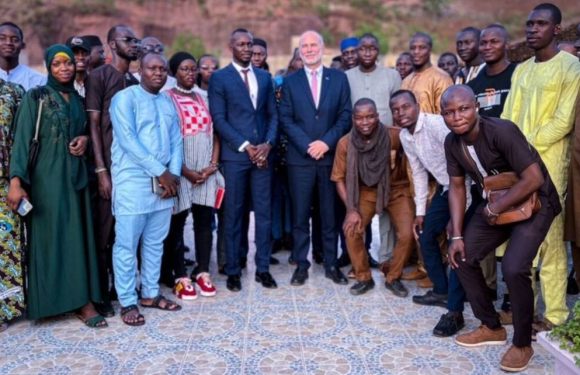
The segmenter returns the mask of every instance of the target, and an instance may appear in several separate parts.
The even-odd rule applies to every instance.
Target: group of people
[[[242,270],[247,264],[249,212],[254,211],[256,281],[266,288],[278,288],[269,266],[280,262],[271,254],[284,246],[292,251],[288,262],[296,266],[289,283],[295,287],[306,284],[310,272],[309,249],[315,262],[323,264],[325,276],[338,285],[348,285],[348,277],[356,279],[349,292],[361,296],[375,286],[370,267],[378,267],[385,279],[385,288],[404,299],[410,293],[402,280],[414,280],[429,291],[412,297],[413,303],[447,308],[432,331],[436,337],[452,337],[464,328],[463,305],[467,300],[482,326],[454,337],[457,344],[468,347],[506,344],[505,324],[514,324],[513,342],[499,363],[504,371],[523,371],[533,356],[532,341],[534,334],[564,323],[568,317],[566,291],[568,258],[564,241],[571,241],[575,271],[580,271],[579,197],[573,187],[580,173],[580,146],[574,126],[580,113],[580,25],[571,53],[557,47],[563,15],[555,5],[546,2],[533,8],[526,22],[526,39],[535,56],[518,65],[507,60],[508,33],[497,23],[480,30],[470,26],[457,33],[457,53],[442,54],[437,67],[431,64],[432,37],[422,32],[415,33],[393,69],[379,64],[380,41],[370,33],[341,42],[342,56],[329,68],[323,66],[324,40],[316,31],[304,31],[288,67],[273,78],[268,71],[268,44],[245,29],[234,29],[229,40],[232,62],[220,70],[215,56],[195,57],[183,50],[166,59],[163,45],[156,37],[137,38],[130,26],[116,25],[106,34],[112,60],[104,65],[102,45],[95,36],[74,36],[45,50],[46,78],[17,62],[25,37],[17,24],[0,23],[1,211],[0,316],[3,326],[26,313],[33,320],[73,311],[88,327],[103,328],[115,313],[111,301],[119,299],[121,320],[132,327],[146,323],[140,307],[176,311],[182,307],[160,293],[159,281],[171,286],[176,298],[186,300],[217,295],[209,270],[217,212],[217,268],[227,276],[226,288],[235,293],[242,289]],[[187,273],[182,230],[190,212],[193,218],[195,261],[192,273]],[[537,206],[526,219],[502,224],[503,215],[533,195]],[[508,171],[515,177],[502,196],[492,195],[485,182]],[[498,314],[495,308],[498,258],[508,291]],[[370,254],[371,220],[379,215],[380,243],[377,261]],[[546,309],[543,316],[535,315],[533,284],[538,277]],[[28,200],[33,207],[26,216],[19,215]],[[138,74],[130,72],[131,62],[138,61]],[[353,269],[345,275],[340,269],[350,263]],[[409,263],[417,263],[410,272],[402,273]]]

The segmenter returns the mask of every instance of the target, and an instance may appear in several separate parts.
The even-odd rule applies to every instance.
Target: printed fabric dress
[[[101,302],[96,252],[88,186],[87,167],[84,157],[77,157],[70,154],[68,146],[73,137],[86,134],[86,118],[81,99],[76,93],[71,93],[67,102],[60,93],[47,85],[27,92],[17,112],[15,136],[10,165],[10,176],[20,178],[33,206],[28,216],[28,284],[27,293],[28,315],[29,319],[38,319],[59,314],[80,308],[90,301]],[[36,166],[31,171],[28,166],[29,145],[34,133],[40,97],[44,99],[39,132],[39,152]]]
[[[9,183],[9,174],[10,154],[13,137],[13,120],[18,106],[25,91],[18,85],[10,83],[0,79],[0,323],[6,323],[19,317],[24,313],[25,309],[23,266],[22,236],[20,218],[9,206],[7,202]]]

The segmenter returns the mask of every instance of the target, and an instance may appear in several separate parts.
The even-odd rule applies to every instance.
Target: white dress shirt
[[[428,174],[430,173],[443,188],[443,192],[449,189],[449,179],[445,154],[445,149],[444,145],[445,139],[450,132],[441,116],[432,114],[420,113],[413,135],[406,129],[402,129],[400,133],[400,140],[412,170],[413,181],[415,192],[416,216],[425,216],[428,196]],[[471,181],[466,179],[467,195],[467,207],[471,200],[470,189]]]
[[[254,108],[257,108],[258,84],[257,79],[251,64],[245,68],[239,65],[234,62],[231,63],[240,75],[242,81],[245,81],[245,76],[242,70],[249,69],[247,73],[249,87],[250,97]]]
[[[308,81],[310,89],[312,86],[312,75],[314,71],[316,73],[318,86],[317,89],[317,98],[314,98],[315,103],[317,108],[318,107],[320,100],[321,91],[322,85],[322,80],[323,66],[322,63],[319,67],[313,70],[308,68],[305,66],[304,68]]]
[[[257,104],[258,86],[257,79],[251,64],[245,68],[234,62],[232,62],[233,67],[238,71],[242,80],[245,85],[245,74],[241,71],[248,68],[247,76],[249,87],[250,98],[252,102],[254,109],[257,108]],[[239,152],[244,152],[246,147],[251,143],[247,140],[242,143],[238,149]]]

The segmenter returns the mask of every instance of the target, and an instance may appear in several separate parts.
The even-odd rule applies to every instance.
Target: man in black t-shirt
[[[139,41],[132,30],[128,26],[119,25],[110,29],[107,38],[109,46],[114,55],[111,63],[99,67],[92,71],[87,78],[85,85],[86,91],[86,109],[89,122],[91,139],[94,171],[97,177],[98,195],[95,204],[95,235],[99,260],[99,275],[105,303],[96,306],[100,313],[107,317],[113,316],[114,312],[107,294],[109,287],[109,274],[113,276],[111,258],[112,245],[114,241],[114,220],[111,207],[111,198],[112,186],[110,174],[111,160],[111,150],[113,135],[109,109],[112,98],[116,93],[131,85],[140,84],[137,80],[129,71],[130,62],[137,59]]]
[[[482,325],[474,331],[457,336],[455,342],[460,345],[468,347],[505,344],[507,336],[506,330],[502,327],[485,283],[480,265],[480,260],[508,239],[509,244],[502,261],[502,272],[511,295],[514,327],[513,344],[503,356],[500,365],[502,371],[524,371],[533,355],[531,340],[534,300],[531,282],[531,272],[532,262],[551,225],[554,218],[561,210],[558,194],[545,166],[536,150],[531,146],[516,125],[509,121],[477,115],[478,106],[473,92],[468,86],[456,85],[447,89],[441,99],[442,115],[452,133],[446,137],[445,148],[450,184],[449,198],[452,226],[449,260],[459,277],[476,318],[481,319]],[[486,200],[482,202],[462,232],[465,207],[465,175],[478,180],[478,174],[484,176],[507,171],[514,171],[520,179],[507,193],[491,204]],[[542,208],[528,220],[504,225],[495,225],[498,215],[524,199],[537,190]],[[466,153],[470,153],[472,161],[467,158]]]
[[[483,29],[481,33],[479,48],[480,53],[486,64],[484,68],[475,79],[467,83],[475,93],[479,106],[479,114],[482,115],[499,118],[503,110],[504,105],[511,86],[511,78],[517,64],[510,63],[507,58],[507,49],[508,35],[506,30],[502,25],[492,24]]]

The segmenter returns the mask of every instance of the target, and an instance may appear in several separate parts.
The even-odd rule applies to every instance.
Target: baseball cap
[[[68,38],[66,42],[66,46],[67,46],[73,50],[76,48],[79,48],[85,50],[86,52],[90,52],[91,51],[91,47],[87,41],[81,37],[77,36],[73,36]]]

